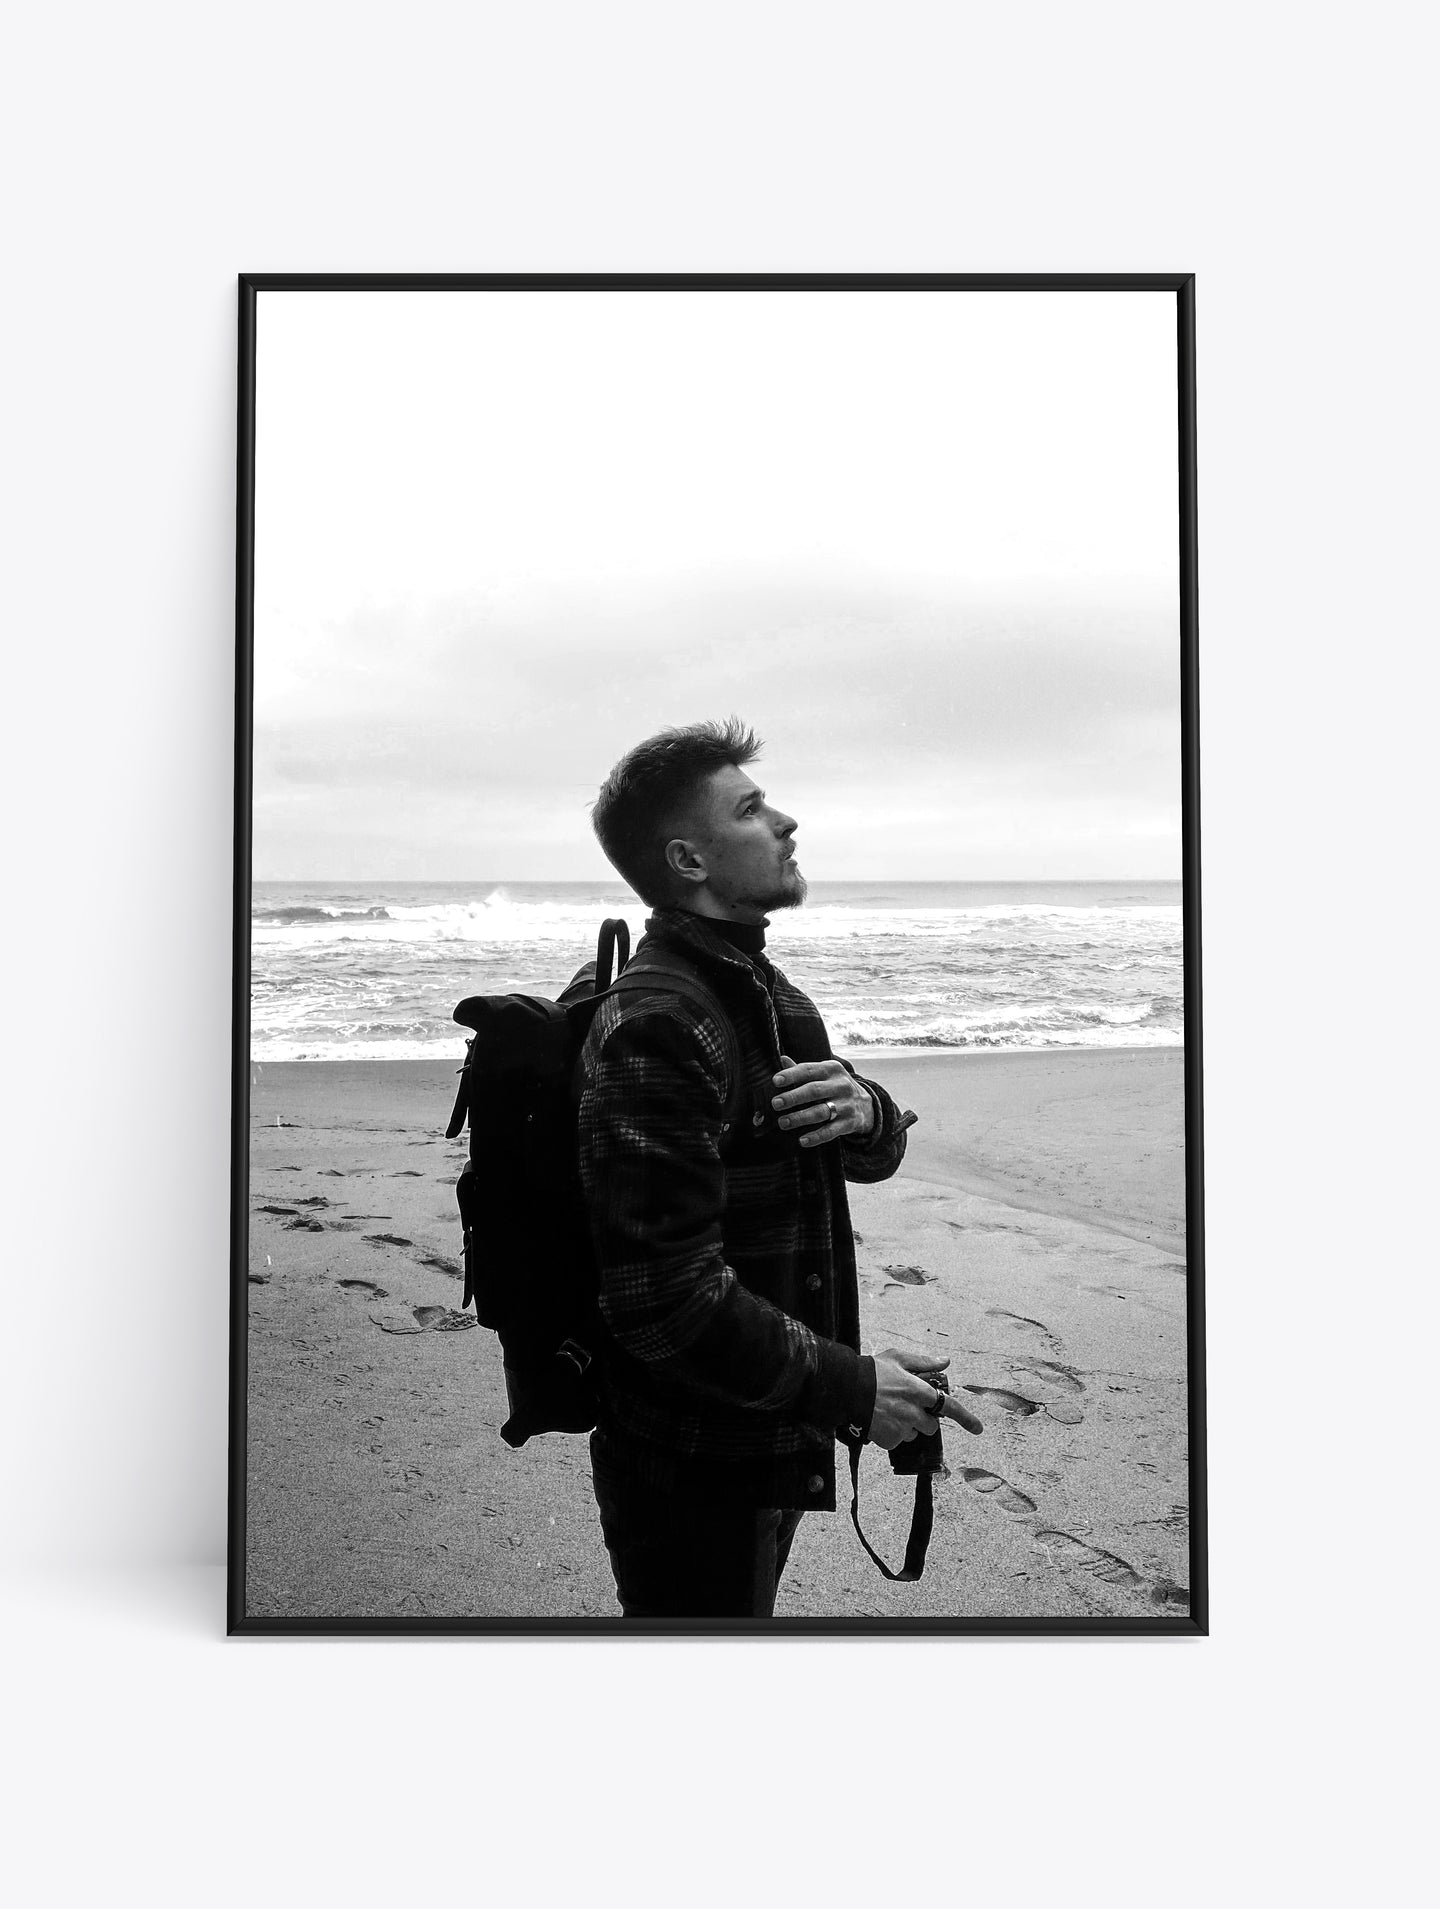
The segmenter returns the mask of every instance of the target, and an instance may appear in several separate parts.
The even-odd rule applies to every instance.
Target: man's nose
[[[784,836],[792,835],[798,826],[795,819],[776,811],[775,824],[777,834]]]

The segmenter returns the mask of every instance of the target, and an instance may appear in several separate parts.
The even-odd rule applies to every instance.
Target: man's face
[[[772,910],[798,906],[805,899],[806,883],[794,858],[793,843],[797,822],[768,803],[763,790],[740,768],[729,764],[714,772],[688,820],[687,836],[706,875],[691,904],[703,912],[734,920],[759,922]]]

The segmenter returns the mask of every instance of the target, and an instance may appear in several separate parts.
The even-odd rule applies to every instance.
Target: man
[[[592,810],[595,830],[610,861],[654,911],[637,953],[679,959],[713,996],[719,1015],[694,990],[614,992],[601,1003],[581,1057],[580,1156],[608,1335],[592,1454],[596,1496],[622,1608],[626,1617],[768,1616],[802,1512],[835,1507],[835,1436],[868,1437],[888,1449],[935,1428],[945,1395],[930,1381],[947,1363],[894,1351],[860,1355],[854,1250],[844,1180],[880,1181],[898,1169],[906,1132],[891,1097],[832,1055],[818,1010],[764,955],[769,914],[802,903],[807,889],[793,851],[797,822],[772,805],[747,772],[761,745],[734,720],[663,732],[630,751],[609,775]]]

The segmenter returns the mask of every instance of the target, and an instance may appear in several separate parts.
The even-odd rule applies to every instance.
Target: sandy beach
[[[901,1175],[880,1187],[852,1187],[864,1345],[944,1351],[986,1428],[978,1438],[946,1425],[949,1478],[938,1486],[929,1566],[920,1585],[888,1585],[860,1550],[845,1509],[804,1519],[776,1616],[1068,1617],[1182,1615],[1188,1607],[1183,1053],[1171,1049],[924,1055],[864,1063],[919,1119]],[[497,1435],[506,1410],[497,1341],[457,1322],[460,1240],[452,1190],[466,1144],[442,1139],[455,1083],[450,1062],[339,1060],[252,1068],[248,1553],[247,1615],[618,1618],[582,1437],[546,1437],[512,1453]],[[862,1460],[862,1520],[873,1543],[897,1565],[903,1552],[912,1487],[871,1447]]]

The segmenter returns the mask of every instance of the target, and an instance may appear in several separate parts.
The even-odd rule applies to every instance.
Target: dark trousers
[[[607,1452],[603,1435],[596,1432],[591,1442],[595,1496],[624,1618],[716,1617],[771,1618],[778,1587],[803,1511],[745,1506],[699,1505],[633,1481]]]

